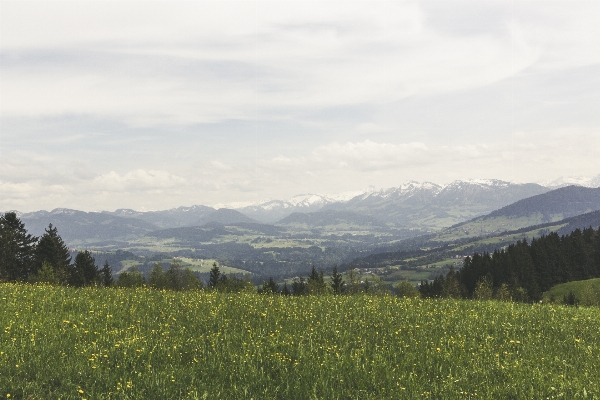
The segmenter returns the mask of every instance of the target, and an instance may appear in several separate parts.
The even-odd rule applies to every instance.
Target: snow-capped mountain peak
[[[542,185],[552,188],[558,188],[567,186],[571,185],[575,185],[594,188],[595,187],[600,187],[600,174],[599,174],[592,178],[580,176],[562,176],[552,181],[542,183]]]

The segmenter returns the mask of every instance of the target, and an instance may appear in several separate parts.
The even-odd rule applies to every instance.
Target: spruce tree
[[[156,289],[167,289],[167,283],[163,269],[162,265],[159,263],[155,263],[151,271],[148,282],[149,286]]]
[[[114,284],[114,280],[112,274],[112,270],[106,259],[104,266],[100,271],[101,281],[104,286],[109,287],[113,285]]]
[[[182,290],[184,286],[182,269],[181,268],[181,264],[179,260],[175,259],[174,258],[169,268],[165,274],[165,277],[167,285],[170,289],[178,291]]]
[[[60,236],[58,235],[57,228],[49,224],[44,233],[40,238],[35,250],[33,266],[33,272],[39,270],[44,262],[49,263],[54,270],[55,276],[61,284],[68,284],[73,273],[73,267],[71,263],[71,259],[69,250]]]
[[[267,284],[267,288],[266,290],[271,293],[275,293],[275,294],[279,292],[279,287],[272,277],[270,277],[268,282]]]
[[[213,265],[212,269],[210,271],[208,286],[214,289],[215,289],[219,283],[221,279],[221,275],[220,270],[216,262],[214,262]]]
[[[70,282],[74,286],[86,286],[98,284],[100,280],[100,273],[95,264],[95,259],[87,249],[83,252],[79,252],[76,256]]]
[[[14,212],[6,212],[0,219],[0,280],[16,281],[17,280],[25,280],[32,270],[36,240],[38,239],[27,233],[23,224]]]
[[[333,290],[334,294],[341,294],[343,289],[344,282],[343,279],[342,274],[338,272],[337,265],[335,265],[332,272],[331,281],[330,285]]]

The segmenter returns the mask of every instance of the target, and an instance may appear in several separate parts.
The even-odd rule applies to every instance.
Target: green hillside
[[[547,302],[562,303],[565,297],[571,292],[574,294],[578,304],[586,306],[593,305],[600,306],[600,278],[592,279],[569,282],[553,286],[551,289],[543,294],[543,300]]]

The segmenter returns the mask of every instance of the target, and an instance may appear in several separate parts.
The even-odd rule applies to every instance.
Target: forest
[[[567,282],[600,277],[600,228],[595,231],[592,227],[582,230],[576,229],[569,234],[560,236],[553,232],[533,240],[529,243],[525,240],[519,241],[491,254],[486,251],[482,254],[476,253],[466,258],[461,269],[457,271],[452,270],[445,276],[439,276],[432,282],[422,282],[420,286],[421,294],[425,297],[477,298],[481,299],[490,298],[504,299],[509,298],[519,301],[540,301],[542,294],[554,285]]]
[[[297,276],[290,285],[280,285],[272,278],[260,285],[257,291],[289,295],[319,294],[394,293],[407,297],[420,296],[426,298],[447,297],[451,298],[508,300],[524,302],[537,302],[541,300],[542,294],[556,284],[600,277],[600,231],[590,227],[560,236],[553,231],[528,243],[524,239],[492,253],[477,253],[465,258],[462,268],[441,274],[432,281],[423,281],[415,288],[403,281],[391,288],[375,276],[370,280],[361,280],[351,268],[344,275],[335,267],[330,277],[325,277],[322,269],[318,271],[314,264],[306,279]],[[158,289],[182,290],[207,288],[227,292],[252,291],[256,289],[248,276],[221,273],[218,264],[214,264],[205,283],[201,275],[181,266],[176,258],[165,272],[161,263],[155,263],[146,277],[134,267],[119,274],[118,279],[114,279],[110,264],[105,262],[103,268],[98,268],[92,253],[86,250],[77,253],[73,261],[69,250],[55,228],[51,224],[39,239],[28,233],[22,221],[12,212],[6,212],[0,219],[0,281],[11,282],[40,282],[77,287],[88,286],[109,286],[134,287],[147,286]]]

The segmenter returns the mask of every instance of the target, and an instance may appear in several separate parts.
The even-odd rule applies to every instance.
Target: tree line
[[[6,212],[0,219],[0,281],[41,282],[68,285],[79,287],[93,285],[111,285],[113,281],[112,272],[107,262],[102,269],[98,269],[90,252],[86,250],[77,254],[74,261],[72,260],[69,250],[62,239],[58,234],[57,229],[50,224],[41,237],[35,237],[28,233],[23,224],[14,212]]]
[[[474,254],[466,258],[460,271],[451,270],[446,276],[439,276],[432,282],[421,282],[420,289],[422,297],[444,297],[486,299],[496,298],[501,300],[530,301],[540,301],[543,293],[555,285],[566,282],[600,277],[600,231],[590,227],[583,230],[575,229],[571,234],[560,236],[554,231],[529,242],[525,239],[500,250],[496,250],[491,254],[487,252]]]
[[[290,286],[286,281],[281,287],[272,277],[258,288],[259,293],[291,295],[336,294],[386,294],[394,292],[400,296],[432,298],[441,297],[522,301],[539,301],[543,292],[557,284],[578,280],[600,277],[600,227],[595,231],[592,227],[582,230],[576,229],[570,234],[561,236],[553,232],[531,241],[523,240],[495,252],[476,253],[466,258],[461,269],[456,272],[452,267],[447,275],[440,275],[432,281],[422,281],[417,288],[407,281],[400,282],[393,289],[377,276],[363,282],[357,273],[351,268],[344,277],[335,266],[327,283],[323,271],[317,271],[314,265],[305,280],[302,276],[292,280]],[[147,279],[134,267],[120,274],[117,280],[113,279],[111,268],[107,261],[99,270],[90,251],[78,252],[73,262],[69,250],[51,223],[40,238],[28,234],[23,224],[14,212],[6,212],[0,219],[0,281],[43,282],[80,287],[89,285],[132,287],[146,286],[157,289],[184,290],[203,289],[231,292],[252,291],[256,290],[248,276],[227,275],[222,273],[217,263],[213,264],[206,287],[197,273],[182,267],[179,260],[175,258],[166,272],[160,263],[155,263]]]

